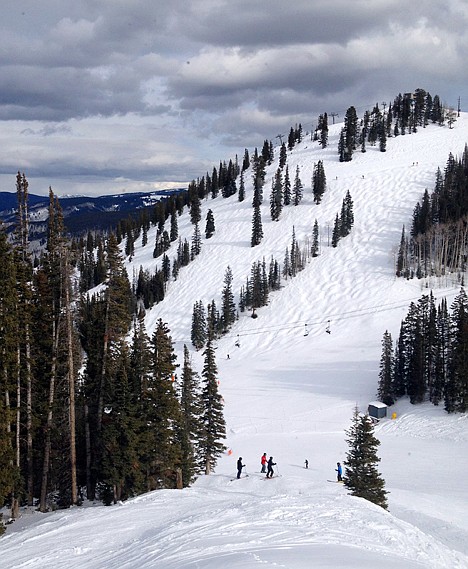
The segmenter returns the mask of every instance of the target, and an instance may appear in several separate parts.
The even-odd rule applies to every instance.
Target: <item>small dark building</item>
[[[376,401],[369,403],[368,408],[368,413],[371,418],[377,421],[387,416],[387,405],[381,402]]]

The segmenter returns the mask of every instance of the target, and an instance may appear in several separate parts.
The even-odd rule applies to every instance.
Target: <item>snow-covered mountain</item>
[[[406,315],[409,303],[432,289],[437,300],[446,297],[449,304],[459,291],[458,276],[407,281],[395,278],[395,259],[403,224],[410,226],[413,209],[426,188],[432,191],[437,167],[443,168],[450,152],[459,156],[468,140],[468,114],[461,114],[453,129],[431,125],[413,134],[388,139],[386,153],[370,146],[364,154],[356,152],[351,163],[339,163],[337,151],[340,124],[330,127],[329,146],[324,150],[308,136],[287,155],[291,178],[299,165],[305,195],[299,206],[286,206],[278,223],[270,220],[268,196],[277,161],[267,169],[262,218],[264,237],[259,247],[250,247],[252,220],[252,183],[246,175],[246,201],[239,203],[237,197],[209,199],[202,203],[202,221],[209,209],[213,210],[216,228],[213,238],[203,241],[201,254],[170,282],[165,299],[146,314],[147,332],[151,333],[159,317],[168,323],[178,354],[189,341],[193,303],[216,301],[219,306],[226,267],[232,268],[235,293],[244,285],[254,261],[277,259],[281,264],[294,231],[300,245],[311,239],[315,218],[320,227],[320,253],[296,277],[283,282],[283,289],[271,295],[269,305],[258,310],[256,320],[245,311],[227,335],[217,342],[219,389],[224,398],[229,452],[222,457],[214,474],[200,477],[192,487],[179,491],[157,491],[109,508],[97,504],[49,514],[27,513],[10,527],[1,542],[0,565],[6,569],[21,568],[114,569],[257,568],[262,566],[295,569],[339,567],[348,568],[468,568],[468,491],[463,481],[468,468],[468,416],[446,414],[442,408],[426,404],[414,406],[402,399],[389,410],[397,417],[384,419],[375,427],[379,441],[380,470],[390,493],[388,512],[362,499],[349,496],[344,485],[334,483],[336,461],[344,462],[346,449],[345,435],[356,403],[363,412],[376,395],[382,335],[388,329],[396,339],[401,321]],[[348,189],[353,199],[355,222],[351,233],[334,248],[329,245],[334,221]],[[156,229],[151,230],[146,248],[135,242],[135,255],[127,264],[130,278],[142,267],[153,271],[159,261],[152,258]],[[317,160],[323,160],[328,186],[320,205],[314,204],[311,188],[312,171]],[[278,476],[268,481],[259,472],[262,452],[274,457]],[[179,219],[179,235],[190,240],[194,231],[186,212]],[[248,477],[235,480],[236,458],[242,457]],[[193,367],[201,372],[202,354],[193,351]],[[176,255],[174,244],[168,257]]]

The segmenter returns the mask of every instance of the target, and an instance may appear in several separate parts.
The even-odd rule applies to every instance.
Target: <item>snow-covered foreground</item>
[[[468,491],[465,480],[468,467],[468,416],[446,414],[443,409],[426,404],[416,407],[403,400],[389,410],[397,416],[383,420],[376,426],[381,469],[389,495],[389,512],[348,494],[344,485],[335,483],[335,462],[345,460],[345,435],[356,403],[363,412],[375,398],[382,336],[386,329],[396,338],[410,302],[432,289],[438,301],[445,296],[450,302],[460,289],[456,277],[430,282],[396,280],[394,274],[395,257],[403,223],[409,228],[413,208],[425,189],[433,190],[436,167],[444,168],[449,152],[458,157],[468,139],[468,115],[463,114],[452,129],[431,126],[416,133],[389,140],[385,154],[372,147],[364,154],[357,152],[351,163],[339,164],[335,147],[340,125],[331,128],[329,148],[323,150],[309,140],[299,144],[287,158],[292,179],[298,163],[306,193],[300,206],[285,208],[279,223],[269,221],[268,198],[275,164],[268,171],[262,216],[265,236],[260,246],[251,249],[251,190],[244,203],[219,198],[203,202],[203,220],[209,207],[214,211],[216,234],[204,243],[201,255],[170,284],[165,300],[146,316],[150,334],[158,317],[168,322],[178,353],[189,344],[193,302],[219,300],[226,266],[232,267],[236,294],[249,275],[252,262],[273,256],[282,264],[294,228],[299,242],[304,242],[317,218],[321,232],[321,253],[296,278],[286,281],[281,292],[271,294],[269,306],[259,310],[257,320],[244,313],[229,334],[217,343],[220,390],[224,398],[228,433],[226,444],[232,453],[223,455],[214,475],[199,478],[191,489],[155,492],[109,508],[96,505],[48,514],[30,513],[11,525],[1,541],[1,568],[134,569],[235,568],[280,567],[297,569],[338,567],[349,568],[468,568]],[[334,218],[348,189],[354,202],[355,228],[334,250],[328,244]],[[313,203],[310,184],[314,162],[322,158],[329,186],[319,207]],[[146,248],[137,250],[129,270],[153,266],[154,232]],[[259,473],[261,453],[274,457],[278,476],[268,481]],[[190,238],[192,229],[185,213],[178,224],[181,236]],[[235,463],[242,456],[247,477],[235,480]],[[201,371],[202,354],[193,353],[194,368]]]

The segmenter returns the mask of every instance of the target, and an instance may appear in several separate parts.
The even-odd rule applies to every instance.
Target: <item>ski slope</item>
[[[47,568],[88,569],[186,569],[329,568],[468,568],[468,490],[464,481],[468,467],[468,416],[446,414],[442,408],[427,404],[412,406],[404,399],[389,409],[397,418],[382,420],[375,429],[380,442],[380,469],[388,491],[389,511],[347,494],[345,486],[334,483],[336,461],[344,462],[347,447],[344,439],[355,405],[364,411],[376,395],[382,335],[387,329],[395,339],[410,302],[433,290],[437,301],[446,296],[449,305],[460,289],[457,275],[422,281],[395,279],[395,260],[403,223],[409,230],[413,208],[426,188],[432,192],[437,166],[443,170],[450,152],[459,157],[468,139],[468,114],[462,114],[452,129],[432,125],[413,134],[388,139],[386,154],[370,146],[364,154],[356,152],[351,163],[339,163],[337,149],[340,125],[330,126],[329,147],[323,150],[308,136],[287,155],[291,183],[298,165],[305,195],[300,205],[285,207],[278,223],[269,219],[269,193],[277,162],[267,169],[262,216],[264,237],[260,245],[251,249],[252,195],[251,175],[246,174],[246,200],[239,204],[237,197],[208,199],[202,203],[202,236],[208,208],[214,212],[216,232],[210,240],[203,239],[202,253],[169,284],[165,300],[147,313],[146,324],[150,335],[159,317],[168,323],[177,352],[181,355],[185,343],[189,346],[193,304],[200,299],[206,305],[214,298],[219,308],[226,266],[233,270],[233,290],[237,296],[254,261],[276,259],[282,264],[294,228],[299,245],[311,238],[315,218],[320,226],[321,256],[311,260],[298,276],[283,282],[283,290],[271,294],[269,305],[258,310],[256,320],[244,312],[230,332],[217,342],[219,388],[225,402],[228,452],[221,458],[214,474],[200,477],[192,487],[179,491],[157,491],[109,508],[96,504],[48,514],[26,511],[1,540],[0,566],[5,569]],[[334,220],[348,189],[353,200],[355,221],[353,231],[334,248],[329,246]],[[137,241],[133,259],[127,263],[130,279],[142,267],[153,270],[159,261],[152,258],[156,231],[150,230],[146,248]],[[311,188],[312,170],[317,160],[323,160],[328,186],[320,205],[314,204]],[[275,458],[277,477],[267,481],[259,472],[262,452]],[[190,240],[193,229],[186,212],[179,219],[179,235]],[[248,477],[235,480],[236,462],[241,455]],[[203,356],[193,351],[193,368],[201,373]],[[167,254],[175,256],[176,245]]]

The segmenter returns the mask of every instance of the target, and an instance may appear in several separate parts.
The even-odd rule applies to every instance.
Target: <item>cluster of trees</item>
[[[383,103],[383,112],[377,103],[371,112],[366,111],[362,120],[359,120],[354,105],[347,109],[344,121],[344,126],[341,130],[338,147],[339,161],[344,162],[351,161],[354,152],[359,146],[362,152],[366,152],[366,144],[375,145],[378,141],[380,152],[386,152],[387,137],[416,133],[418,127],[426,127],[430,122],[436,124],[443,125],[446,121],[450,128],[456,120],[456,112],[452,109],[445,109],[437,95],[433,97],[423,89],[416,89],[414,93],[399,94],[391,104]]]
[[[319,141],[320,145],[324,148],[328,147],[328,134],[329,130],[328,125],[328,116],[326,112],[319,115],[318,123],[313,135],[312,139],[315,141]]]
[[[335,219],[332,235],[332,247],[336,247],[341,239],[349,235],[354,224],[354,205],[349,190],[348,190],[342,203],[340,214],[337,213]]]
[[[312,239],[307,241],[302,245],[297,241],[294,226],[290,245],[286,248],[283,266],[272,257],[268,265],[265,259],[252,263],[250,275],[240,290],[238,308],[236,305],[232,288],[233,277],[231,268],[227,267],[224,278],[224,283],[221,295],[221,307],[218,311],[215,300],[211,301],[206,308],[201,300],[194,303],[192,314],[191,341],[196,350],[200,350],[205,346],[208,336],[208,329],[212,330],[213,338],[216,339],[227,333],[238,318],[238,312],[243,312],[248,309],[252,311],[252,317],[257,317],[256,310],[268,304],[270,293],[281,289],[282,278],[287,279],[295,276],[304,269],[308,259],[319,255],[319,228],[317,220],[315,220],[312,233]]]
[[[443,402],[445,410],[450,413],[455,412],[466,412],[468,408],[468,297],[462,287],[449,310],[445,298],[437,307],[432,294],[422,296],[418,302],[410,304],[408,314],[401,324],[399,336],[394,345],[391,334],[386,330],[382,340],[382,352],[377,395],[381,401],[389,405],[405,395],[409,397],[411,403],[415,404],[428,400],[437,405]]]
[[[238,318],[232,287],[232,283],[233,277],[231,268],[228,266],[225,272],[224,279],[224,284],[221,295],[221,307],[219,311],[214,300],[211,301],[206,308],[201,300],[194,303],[192,314],[191,339],[193,346],[198,350],[202,349],[205,345],[211,334],[212,339],[216,339],[227,332]]]
[[[283,207],[292,204],[295,206],[299,205],[303,197],[303,184],[300,177],[300,169],[297,165],[293,187],[291,189],[291,184],[289,176],[289,170],[287,164],[283,178],[282,168],[278,168],[272,181],[272,185],[270,197],[270,212],[272,221],[278,221],[280,217]]]
[[[439,168],[436,174],[435,187],[431,194],[426,190],[421,201],[414,207],[410,236],[406,235],[403,227],[397,259],[396,274],[407,278],[415,277],[420,278],[432,275],[439,276],[450,272],[465,271],[468,245],[468,148],[466,144],[461,158],[457,159],[450,153],[443,175]]]
[[[98,239],[99,277],[78,276],[79,268],[91,267],[92,240],[89,236],[81,252],[65,238],[62,212],[57,199],[50,190],[47,244],[37,267],[33,270],[28,241],[28,182],[24,175],[17,174],[18,220],[14,243],[10,244],[4,231],[0,232],[0,504],[9,503],[14,518],[20,504],[38,505],[41,510],[78,504],[85,495],[89,499],[99,498],[107,503],[153,489],[184,487],[201,471],[210,472],[223,448],[225,430],[221,399],[217,390],[217,371],[212,344],[213,331],[208,327],[202,378],[192,369],[187,349],[180,379],[174,374],[178,366],[168,326],[160,320],[150,338],[146,333],[139,306],[125,269],[117,238],[112,234],[105,240]],[[99,280],[104,284],[95,295],[83,294],[85,285]]]

